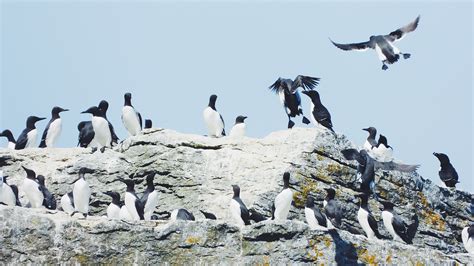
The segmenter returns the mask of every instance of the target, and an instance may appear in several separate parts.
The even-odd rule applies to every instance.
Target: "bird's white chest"
[[[377,44],[375,44],[375,49],[377,54],[380,61],[385,61],[387,59],[385,55],[383,53],[379,45]]]
[[[14,150],[16,145],[15,143],[9,141],[8,143],[8,147],[7,145],[8,149],[10,149]]]
[[[16,198],[14,193],[10,186],[8,184],[4,183],[4,184],[0,186],[0,191],[1,189],[0,196],[0,201],[9,206],[15,206],[16,204]]]
[[[291,203],[293,199],[293,192],[288,187],[281,192],[279,193],[275,199],[275,210],[274,217],[275,215],[275,220],[286,220],[290,209]]]
[[[471,236],[471,238],[469,238],[468,229],[468,227],[465,227],[462,231],[461,235],[462,237],[462,241],[465,248],[468,253],[473,254],[474,254],[474,240]]]
[[[119,219],[120,217],[120,211],[121,209],[116,204],[110,203],[107,209],[107,217],[110,219]]]
[[[149,194],[146,202],[144,208],[144,216],[145,220],[151,220],[151,215],[152,215],[154,210],[157,205],[158,201],[158,192],[155,190]]]
[[[101,146],[103,146],[110,147],[111,143],[111,133],[109,127],[108,121],[102,117],[98,117],[94,116],[93,118],[92,116],[92,123],[95,134],[94,136],[94,140]]]
[[[28,178],[25,178],[22,187],[30,203],[32,208],[40,208],[42,205],[44,197],[42,193],[39,189],[39,184],[36,182]]]
[[[230,132],[230,137],[241,137],[245,136],[246,128],[246,127],[245,123],[238,123],[233,126]]]
[[[385,145],[381,144],[378,148],[376,147],[375,146],[372,150],[372,154],[374,155],[375,159],[381,162],[389,162],[393,160],[393,150],[390,148],[386,148]]]
[[[229,206],[230,213],[233,220],[238,226],[244,226],[245,224],[241,216],[241,212],[240,205],[236,200],[232,199],[231,200]]]
[[[129,210],[128,212],[128,208],[124,205],[120,208],[119,216],[121,220],[129,221],[133,221],[132,216],[131,217]]]
[[[57,118],[59,119],[55,119],[50,125],[46,136],[46,143],[47,147],[52,147],[54,146],[57,139],[61,132],[62,128],[62,123],[61,118]]]
[[[206,107],[203,112],[203,117],[208,130],[209,136],[219,137],[222,136],[222,132],[224,127],[224,125],[222,121],[218,112],[214,110],[210,107]]]
[[[89,209],[89,202],[91,194],[90,188],[87,182],[82,178],[81,178],[74,183],[73,192],[73,196],[75,211],[81,212],[82,213],[87,214]]]
[[[61,206],[64,212],[70,214],[74,212],[74,208],[71,201],[70,200],[69,196],[66,194],[61,197]]]
[[[130,106],[124,106],[122,110],[122,121],[129,134],[132,136],[138,135],[139,134],[141,130],[140,125],[139,118],[134,108]]]
[[[372,150],[372,146],[368,140],[367,139],[364,143],[363,147],[364,149],[365,150],[370,152]]]
[[[35,129],[31,130],[27,133],[27,143],[25,147],[28,148],[32,148],[36,146],[37,131],[36,127]]]
[[[137,210],[135,206],[135,202],[137,199],[132,193],[126,192],[125,195],[125,205],[127,208],[133,220],[140,220],[140,217]]]
[[[393,219],[393,214],[390,212],[386,211],[382,211],[382,213],[383,223],[388,232],[392,235],[393,239],[396,240],[400,241],[401,239],[396,233],[395,231],[392,223]]]
[[[361,208],[359,208],[358,213],[358,220],[362,228],[366,234],[369,239],[373,238],[375,235],[374,231],[372,229],[369,224],[368,219],[369,214],[365,209]]]
[[[305,217],[309,227],[310,227],[311,230],[317,230],[319,224],[318,223],[313,210],[310,208],[305,207]]]

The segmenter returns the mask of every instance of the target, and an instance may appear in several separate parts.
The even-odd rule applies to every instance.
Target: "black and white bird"
[[[369,128],[364,128],[361,130],[367,131],[369,134],[363,146],[363,147],[366,151],[371,152],[373,147],[377,145],[376,137],[377,133],[377,131],[375,127],[367,127]]]
[[[75,209],[74,204],[74,199],[73,192],[68,192],[62,196],[60,201],[61,207],[63,211],[70,215],[74,213]]]
[[[246,127],[245,120],[247,117],[248,116],[238,116],[236,119],[235,123],[231,130],[229,134],[230,137],[241,137],[245,136],[246,131]]]
[[[364,51],[370,48],[376,50],[378,56],[380,61],[382,61],[382,69],[385,70],[389,67],[385,64],[392,64],[398,61],[401,54],[407,60],[411,55],[408,53],[402,53],[393,43],[402,39],[408,33],[414,31],[417,27],[420,19],[419,15],[415,20],[407,25],[396,30],[392,32],[387,35],[382,35],[370,36],[369,41],[359,43],[341,44],[331,41],[335,46],[343,50],[347,51],[349,50]]]
[[[50,147],[54,147],[55,144],[62,130],[62,123],[61,118],[58,113],[69,111],[68,109],[64,109],[60,107],[56,106],[52,109],[52,117],[51,119],[44,130],[40,144],[40,148]]]
[[[302,93],[308,96],[311,100],[311,119],[313,122],[315,126],[321,125],[322,126],[334,132],[330,114],[326,107],[321,103],[320,97],[319,93],[315,90],[310,90],[308,91],[303,91]]]
[[[15,149],[16,143],[16,141],[11,131],[7,129],[0,133],[0,137],[6,137],[8,141],[7,148],[11,149]]]
[[[377,195],[375,189],[375,160],[371,157],[369,155],[366,150],[357,151],[356,149],[346,149],[341,151],[346,160],[356,160],[358,163],[357,174],[358,180],[356,181],[361,182],[360,191],[364,193],[372,193],[377,200]]]
[[[21,187],[25,194],[32,208],[41,208],[43,204],[44,196],[41,190],[40,185],[37,180],[36,177],[36,173],[32,170],[22,166],[22,167],[25,171],[27,175],[25,178]]]
[[[382,209],[381,207],[383,223],[387,231],[388,231],[395,241],[404,242],[408,244],[411,244],[417,230],[419,221],[418,222],[418,217],[415,213],[412,218],[412,223],[409,225],[399,216],[394,212],[394,204],[388,201],[382,201],[383,207]]]
[[[155,173],[151,173],[147,175],[146,180],[147,185],[146,190],[145,190],[143,195],[140,200],[141,204],[144,208],[144,219],[148,221],[151,220],[151,217],[157,205],[158,201],[158,193],[155,189],[154,182]]]
[[[233,197],[230,202],[229,207],[230,213],[233,220],[239,227],[242,227],[246,225],[250,225],[249,211],[248,210],[246,206],[243,202],[240,197],[240,187],[237,185],[232,185],[233,191]]]
[[[474,224],[471,224],[471,225],[464,228],[463,229],[461,235],[462,241],[464,246],[466,250],[469,254],[474,254]]]
[[[138,196],[136,195],[134,187],[135,184],[133,180],[129,179],[119,179],[119,180],[127,185],[127,187],[124,199],[125,203],[125,205],[130,215],[134,221],[144,220],[144,207],[141,202]]]
[[[373,239],[381,239],[382,237],[379,232],[378,229],[378,224],[374,217],[369,209],[368,204],[369,194],[363,193],[358,195],[359,199],[359,208],[357,216],[359,224],[360,224],[366,235],[369,240],[369,241]]]
[[[221,114],[216,110],[216,106],[215,106],[217,98],[217,95],[211,95],[210,97],[208,106],[204,109],[203,113],[204,121],[208,130],[208,133],[209,137],[221,137],[226,135],[225,132],[225,124]]]
[[[20,150],[26,148],[32,148],[36,146],[37,132],[36,126],[36,122],[46,119],[44,118],[40,118],[35,116],[31,116],[27,118],[26,127],[17,139],[17,141],[15,147],[16,150]]]
[[[107,217],[110,219],[120,219],[120,209],[121,211],[120,202],[120,197],[119,193],[111,191],[107,191],[103,194],[110,196],[112,199],[111,203],[108,205],[107,210]]]
[[[89,185],[85,177],[85,173],[93,173],[90,169],[85,168],[81,168],[78,174],[78,178],[74,181],[72,194],[73,194],[74,211],[71,215],[76,213],[80,213],[87,217],[89,210],[89,205],[91,194],[91,190]]]
[[[327,195],[324,201],[323,200],[324,211],[327,218],[327,228],[330,229],[334,229],[334,225],[335,226],[339,228],[341,226],[343,211],[340,205],[335,199],[335,190],[331,188],[326,188]]]
[[[451,163],[450,162],[449,158],[446,154],[440,153],[436,153],[436,152],[432,154],[439,159],[440,165],[439,176],[441,180],[442,181],[443,181],[446,187],[455,187],[457,183],[459,183],[458,179],[458,175],[455,169]]]
[[[38,182],[40,186],[40,190],[42,191],[44,199],[43,202],[43,206],[50,210],[55,210],[57,205],[56,199],[55,198],[53,194],[46,188],[45,181],[45,177],[42,175],[38,175],[37,178]]]
[[[290,173],[286,171],[283,175],[283,189],[275,198],[272,210],[272,219],[276,221],[286,221],[288,216],[292,201],[293,201],[293,192],[290,188],[289,182],[290,180]]]
[[[393,149],[388,143],[387,139],[384,135],[380,134],[379,139],[376,145],[372,147],[372,153],[377,161],[384,162],[389,162],[393,160]]]
[[[314,199],[313,197],[309,195],[306,202],[305,209],[305,217],[308,224],[311,230],[314,230],[327,231],[327,218],[314,203]]]
[[[178,220],[191,221],[195,221],[195,218],[193,214],[185,209],[181,208],[180,209],[176,209],[172,211],[170,218],[170,222],[174,222]]]
[[[105,117],[102,111],[98,107],[94,106],[81,113],[87,113],[92,114],[92,126],[95,134],[92,142],[97,144],[97,147],[101,149],[102,153],[106,147],[111,147],[112,140],[112,136],[108,121]]]
[[[78,146],[84,148],[96,146],[93,142],[95,135],[95,133],[91,121],[83,121],[79,123],[77,127],[79,132],[78,143],[77,147]]]
[[[101,100],[99,103],[98,108],[102,111],[103,117],[107,120],[111,134],[112,140],[111,146],[118,143],[119,138],[117,136],[114,130],[114,128],[110,121],[108,120],[107,116],[107,112],[109,105],[107,101],[105,100]]]
[[[301,98],[297,88],[301,88],[300,87],[304,90],[313,90],[319,83],[319,78],[307,76],[299,75],[294,79],[295,80],[279,78],[268,88],[277,94],[278,94],[282,105],[287,115],[289,120],[288,124],[288,128],[292,128],[295,124],[290,118],[295,117],[301,115],[303,116],[302,122],[305,124],[309,124],[310,122],[303,114],[303,110],[301,106]]]
[[[132,105],[131,100],[132,96],[131,93],[125,93],[124,96],[124,106],[122,109],[122,121],[129,134],[129,135],[133,136],[137,135],[141,132],[142,126],[142,119],[141,114],[137,111],[135,109]]]
[[[148,129],[152,128],[152,120],[150,119],[145,119],[145,124],[144,129]]]
[[[200,211],[204,216],[207,219],[213,220],[217,220],[217,217],[212,213],[201,210]]]
[[[130,221],[130,222],[134,221],[134,220],[124,203],[120,209],[119,216],[120,220],[126,221]]]
[[[3,176],[0,172],[0,203],[2,203],[8,206],[16,206],[17,201],[17,197],[14,192],[13,188],[7,183],[7,177],[9,176]]]
[[[16,206],[20,206],[20,207],[22,206],[20,201],[19,198],[19,191],[17,186],[12,184],[11,186],[10,184],[10,187],[12,190],[15,196],[16,204]]]

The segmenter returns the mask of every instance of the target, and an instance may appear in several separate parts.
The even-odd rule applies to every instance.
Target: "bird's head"
[[[433,154],[436,158],[437,157],[441,164],[445,164],[450,163],[449,157],[446,154],[442,153],[438,153],[434,152]]]
[[[33,116],[29,116],[27,119],[26,126],[27,124],[27,128],[33,128],[35,127],[35,123],[42,120],[46,119],[45,117],[39,118],[41,117]]]
[[[244,120],[248,117],[246,116],[238,116],[236,119],[236,123],[235,121],[236,124],[240,123],[244,123]]]
[[[69,111],[69,109],[66,109],[56,106],[54,107],[53,108],[51,112],[53,117],[58,115],[58,114],[62,112]]]
[[[315,90],[306,90],[302,91],[302,93],[309,97],[313,102],[318,101],[320,101],[320,97],[318,92]]]
[[[80,113],[84,114],[87,113],[94,115],[92,116],[100,116],[102,113],[100,108],[95,106],[93,106],[88,109]]]

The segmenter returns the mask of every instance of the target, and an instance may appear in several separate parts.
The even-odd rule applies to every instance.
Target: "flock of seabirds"
[[[377,221],[367,205],[371,195],[378,200],[375,190],[375,169],[379,169],[409,172],[417,169],[418,165],[405,165],[393,162],[392,147],[388,145],[386,136],[380,135],[376,141],[377,131],[374,127],[363,128],[369,134],[361,150],[351,149],[341,150],[343,156],[348,160],[358,161],[357,178],[360,185],[358,220],[368,239],[386,239],[379,233]],[[303,113],[299,89],[311,100],[310,118],[315,126],[324,128],[334,133],[330,112],[322,104],[319,94],[315,89],[321,79],[314,77],[299,75],[294,80],[279,78],[269,88],[278,95],[288,117],[288,128],[291,129],[295,124],[291,119],[302,115],[302,123],[309,125],[310,121]],[[158,219],[153,213],[158,203],[158,194],[154,186],[154,173],[149,173],[146,178],[147,187],[140,198],[136,193],[133,179],[118,179],[127,186],[123,204],[121,204],[119,193],[112,191],[103,192],[113,199],[107,209],[107,217],[129,221]],[[105,100],[81,113],[93,115],[91,120],[78,123],[78,147],[92,147],[94,153],[98,148],[102,152],[118,143],[119,139],[115,133],[114,128],[107,118],[108,103]],[[232,185],[233,195],[229,207],[230,215],[238,226],[250,225],[250,221],[259,222],[266,220],[286,221],[293,201],[293,192],[290,186],[290,173],[283,173],[283,189],[276,197],[273,203],[271,217],[265,217],[252,209],[249,210],[240,198],[240,186]],[[383,65],[381,69],[386,70],[388,65],[397,62],[401,54],[406,60],[410,54],[400,52],[393,44],[418,27],[419,15],[413,22],[386,35],[371,36],[368,42],[345,44],[332,43],[341,50],[356,50],[375,49]],[[323,203],[323,209],[317,207],[313,197],[309,194],[305,207],[306,222],[312,230],[333,230],[341,226],[343,212],[335,197],[335,189],[326,188],[327,195]],[[57,209],[55,196],[46,188],[44,176],[38,175],[32,170],[22,166],[26,173],[22,188],[31,208]],[[72,186],[72,191],[62,196],[60,200],[61,209],[72,216],[77,212],[88,216],[91,190],[84,176],[92,170],[81,168],[77,179]],[[388,201],[381,201],[382,218],[383,224],[394,240],[411,244],[418,226],[418,218],[415,214],[410,225],[394,212],[394,204]],[[26,127],[16,140],[10,130],[4,130],[0,135],[8,139],[8,148],[18,150],[35,147],[37,136],[36,122],[46,119],[30,115],[26,122]],[[208,106],[202,111],[209,137],[226,137],[224,120],[216,108],[217,95],[211,95]],[[131,93],[125,93],[122,114],[122,122],[131,137],[142,132],[142,118],[131,103]],[[41,137],[40,148],[53,147],[61,132],[61,113],[69,110],[54,106],[52,116]],[[454,188],[458,180],[458,175],[446,154],[433,152],[440,162],[439,176],[446,186]],[[7,183],[7,177],[0,173],[0,204],[12,206],[21,206],[18,196],[18,186]],[[469,253],[474,254],[474,224],[464,228],[461,233],[463,244]],[[238,116],[230,132],[229,137],[245,137],[246,126],[245,122],[246,116]],[[194,220],[194,215],[185,209],[177,209],[172,212],[170,220]],[[201,210],[202,214],[208,219],[217,219],[214,214]],[[145,123],[145,129],[152,127],[152,121],[147,119]]]

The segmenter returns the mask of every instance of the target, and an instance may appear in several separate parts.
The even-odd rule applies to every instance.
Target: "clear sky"
[[[10,128],[17,137],[25,126],[25,120],[30,115],[50,117],[51,108],[56,105],[72,110],[63,114],[63,131],[58,147],[71,147],[77,144],[77,123],[91,117],[78,113],[106,98],[110,104],[108,116],[122,139],[127,135],[120,119],[124,92],[132,92],[132,102],[145,118],[153,118],[154,126],[168,128],[187,133],[206,134],[201,113],[212,93],[218,94],[217,108],[223,116],[229,131],[237,115],[247,115],[248,136],[263,137],[273,131],[286,129],[287,118],[276,96],[267,89],[278,77],[293,78],[299,74],[321,77],[319,90],[323,103],[331,112],[335,131],[346,134],[353,142],[362,145],[366,137],[363,127],[374,126],[387,137],[396,157],[407,163],[419,163],[421,175],[439,184],[439,164],[432,152],[447,153],[460,176],[460,188],[474,193],[473,164],[473,98],[472,89],[473,5],[471,1],[457,2],[354,2],[234,1],[226,3],[211,2],[145,1],[134,3],[126,1],[5,1],[1,3],[1,52],[0,129]],[[384,73],[374,51],[361,52],[343,52],[329,42],[328,37],[339,43],[365,41],[373,34],[386,34],[412,21],[420,14],[421,18],[418,29],[396,44],[401,50],[412,54],[412,58],[390,66]],[[309,101],[303,94],[303,109],[308,113]],[[37,124],[41,134],[47,122],[43,121]],[[0,145],[7,145],[3,137]],[[299,117],[296,126],[302,126]]]

